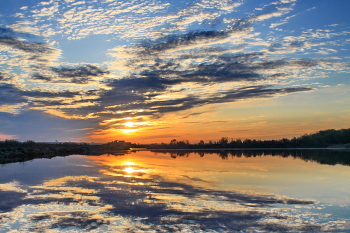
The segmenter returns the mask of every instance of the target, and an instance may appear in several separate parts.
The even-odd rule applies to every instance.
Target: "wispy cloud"
[[[32,79],[37,80],[41,80],[52,83],[67,83],[84,84],[88,84],[92,81],[97,77],[99,78],[110,72],[106,71],[99,68],[93,65],[89,64],[84,64],[77,67],[50,67],[44,71],[42,69],[41,72],[45,72],[44,74],[36,73],[32,74]]]
[[[239,14],[240,8],[246,5],[243,1],[212,1],[202,0],[184,4],[180,9],[167,2],[141,1],[127,2],[103,1],[98,4],[91,1],[71,1],[43,2],[35,6],[21,7],[21,13],[16,16],[21,20],[0,29],[0,44],[5,51],[3,55],[7,62],[0,62],[1,104],[6,107],[7,112],[18,108],[8,106],[19,105],[67,118],[98,118],[101,123],[101,130],[106,129],[105,120],[131,118],[135,121],[158,119],[166,114],[185,111],[183,118],[195,113],[187,112],[198,107],[253,99],[272,98],[289,94],[315,90],[311,85],[300,85],[300,81],[326,76],[328,71],[349,71],[347,64],[324,56],[337,53],[336,45],[340,49],[350,42],[343,39],[350,33],[333,25],[330,29],[306,29],[300,33],[282,33],[275,29],[300,14],[293,11],[298,2],[291,0],[272,1],[268,4],[258,5],[248,14]],[[108,35],[110,40],[118,41],[119,45],[106,51],[114,59],[103,64],[83,63],[70,63],[65,61],[57,39],[58,34],[67,40],[87,40],[97,35]],[[114,128],[122,128],[124,121],[112,123]],[[261,26],[273,31],[263,36]],[[139,127],[151,127],[148,123]]]
[[[63,34],[69,39],[81,39],[96,34],[110,34],[129,39],[151,37],[158,36],[168,30],[184,30],[193,23],[201,23],[215,20],[224,14],[230,13],[243,3],[239,1],[232,1],[228,0],[220,1],[212,1],[202,0],[202,1],[191,3],[186,7],[182,9],[177,9],[169,3],[158,1],[143,1],[121,2],[103,1],[98,3],[86,1],[71,1],[49,2],[32,7],[22,8],[22,12],[19,16],[32,19],[39,23],[40,32],[47,36],[51,36],[57,34]],[[166,30],[160,32],[162,28]],[[43,22],[51,22],[48,24]],[[54,30],[47,30],[50,28]]]
[[[26,41],[22,38],[27,37],[29,38],[33,36],[32,34],[19,32],[13,30],[9,28],[0,28],[0,44],[5,48],[18,50],[26,53],[38,55],[37,56],[43,55],[50,54],[54,53],[56,49],[51,46],[47,43],[43,42],[34,42]],[[33,57],[34,59],[37,57]]]

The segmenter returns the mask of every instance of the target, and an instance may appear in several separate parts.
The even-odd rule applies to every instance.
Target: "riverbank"
[[[49,159],[58,156],[67,156],[75,154],[84,155],[100,155],[104,154],[119,155],[125,155],[130,149],[130,147],[122,147],[115,144],[91,145],[93,144],[77,144],[71,143],[55,144],[35,143],[37,144],[18,146],[8,146],[0,148],[0,164],[4,164],[20,162],[24,162],[39,158],[47,158]],[[232,156],[236,156],[243,153],[247,155],[254,155],[256,156],[281,154],[285,156],[301,157],[307,160],[313,160],[321,163],[334,164],[334,157],[343,157],[339,160],[346,160],[343,164],[349,165],[350,163],[349,159],[350,149],[344,146],[337,145],[332,147],[322,148],[216,148],[178,149],[160,149],[132,148],[135,150],[148,150],[161,153],[172,153],[171,157],[183,156],[191,152],[204,153],[218,153],[220,157],[225,158],[229,155]],[[342,155],[338,154],[329,155],[320,151],[343,151]],[[312,155],[309,153],[305,153],[305,151],[313,152]]]
[[[324,148],[208,148],[188,149],[184,148],[180,149],[154,149],[150,148],[149,150],[147,147],[147,150],[154,151],[242,151],[240,150],[247,151],[251,151],[258,150],[256,151],[271,150],[276,150],[276,151],[280,150],[284,151],[283,150],[289,151],[287,150],[349,150],[350,152],[350,147],[328,147]]]
[[[111,154],[115,155],[124,154],[126,153],[124,152],[130,148],[120,148],[118,147],[112,148],[102,145],[67,145],[69,146],[47,144],[45,145],[36,146],[18,147],[12,147],[0,148],[0,164],[3,164],[19,162],[24,162],[32,160],[38,158],[52,158],[58,156],[66,156],[74,154],[87,155],[92,155]]]

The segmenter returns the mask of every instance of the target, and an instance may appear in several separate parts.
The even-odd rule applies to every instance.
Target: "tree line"
[[[187,140],[179,140],[173,139],[168,143],[138,144],[111,142],[101,145],[93,145],[85,143],[76,143],[70,142],[50,144],[48,143],[35,142],[31,140],[25,142],[21,142],[14,140],[10,140],[0,141],[0,148],[12,148],[16,147],[25,148],[44,148],[48,147],[53,148],[83,148],[94,151],[97,150],[126,150],[132,147],[145,147],[151,149],[209,149],[232,148],[324,148],[339,145],[339,147],[346,147],[350,148],[350,128],[348,129],[341,129],[339,130],[331,129],[319,131],[315,133],[303,135],[299,137],[294,137],[290,139],[284,138],[277,140],[236,139],[225,137],[223,137],[217,141],[212,140],[205,142],[202,140],[196,143],[191,143]]]
[[[123,144],[112,142],[100,145],[84,143],[65,142],[61,143],[54,143],[36,142],[29,140],[24,142],[20,142],[16,140],[7,140],[3,141],[0,141],[0,164],[4,164],[18,162],[23,162],[31,160],[37,158],[52,158],[58,156],[66,156],[74,154],[89,155],[94,155],[109,154],[116,155],[125,154],[125,151],[130,149],[129,144]]]
[[[310,134],[306,134],[299,137],[294,137],[290,139],[284,138],[277,140],[267,140],[245,139],[244,140],[238,139],[230,139],[227,137],[223,137],[217,141],[211,141],[205,142],[201,140],[197,143],[191,143],[187,140],[179,140],[173,139],[168,143],[155,143],[141,146],[146,147],[150,149],[204,149],[208,148],[212,149],[227,148],[326,148],[332,146],[339,145],[339,147],[350,147],[350,128],[348,129],[341,129],[339,130],[331,129],[319,131],[315,133]]]

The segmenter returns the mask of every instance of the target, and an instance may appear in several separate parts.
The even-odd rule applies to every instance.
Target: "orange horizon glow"
[[[193,111],[177,112],[166,114],[161,119],[146,120],[143,122],[135,122],[130,119],[122,126],[131,126],[120,129],[106,129],[91,132],[88,136],[82,139],[84,141],[105,143],[116,140],[122,140],[134,143],[169,143],[173,138],[178,141],[187,140],[191,143],[196,143],[202,140],[206,142],[210,140],[217,141],[221,138],[225,137],[242,140],[247,139],[266,140],[298,137],[303,135],[317,132],[321,130],[334,129],[342,129],[350,127],[350,112],[345,108],[346,103],[345,99],[343,105],[335,106],[328,100],[327,94],[313,93],[303,94],[316,97],[333,111],[328,112],[323,111],[324,105],[314,105],[310,108],[304,96],[291,95],[265,100],[243,101],[227,104],[222,104],[214,108],[211,106],[198,107],[196,110],[203,113],[196,115],[192,115]],[[178,119],[183,115],[187,115],[190,117],[183,119]],[[333,91],[342,91],[342,88],[337,88]],[[263,111],[265,108],[269,108],[269,112]],[[285,105],[286,101],[291,104]]]
[[[310,123],[309,125],[301,125],[303,124],[292,126],[280,126],[257,128],[235,133],[233,129],[231,133],[223,133],[212,131],[207,131],[204,135],[199,128],[197,133],[196,131],[190,133],[185,130],[189,127],[174,127],[174,130],[170,130],[174,133],[174,136],[163,136],[168,133],[167,130],[159,131],[155,132],[151,129],[147,130],[140,129],[130,130],[121,130],[118,132],[109,133],[102,135],[92,135],[83,139],[84,141],[100,143],[105,143],[117,140],[125,141],[133,143],[147,144],[152,143],[168,143],[175,138],[178,141],[188,140],[191,143],[196,143],[202,140],[206,142],[211,141],[218,141],[223,137],[227,137],[230,139],[239,139],[243,140],[247,139],[266,140],[278,140],[284,138],[290,139],[294,137],[299,137],[303,135],[315,133],[321,130],[334,129],[342,129],[347,127],[341,127],[335,128],[324,126],[326,127],[320,128]],[[279,132],[278,130],[284,127],[286,132]]]

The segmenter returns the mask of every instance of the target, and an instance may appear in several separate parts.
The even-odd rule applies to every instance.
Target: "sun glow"
[[[131,167],[128,167],[123,170],[127,173],[132,173],[136,171]]]
[[[128,127],[132,127],[136,124],[133,122],[127,122],[123,124]]]
[[[136,165],[136,163],[128,161],[123,164],[130,166],[135,165]]]
[[[135,169],[132,167],[126,167],[123,171],[128,174],[131,174],[136,172],[137,173],[145,173],[145,170],[139,169]]]
[[[145,125],[149,125],[151,123],[149,122],[127,122],[122,124],[127,127],[133,127]]]
[[[140,129],[121,129],[122,132],[127,134],[132,133],[139,130]]]

